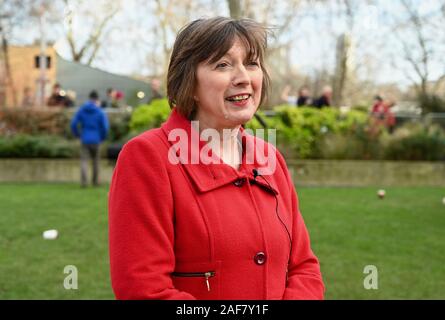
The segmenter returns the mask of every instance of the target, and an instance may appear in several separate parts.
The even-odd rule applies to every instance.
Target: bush
[[[326,159],[345,159],[378,160],[382,159],[389,160],[405,160],[409,161],[418,160],[430,161],[445,160],[445,131],[439,126],[425,126],[421,124],[408,123],[397,129],[391,134],[384,130],[378,135],[374,136],[370,135],[366,126],[361,127],[352,134],[333,134],[325,136],[320,142],[321,158]]]
[[[119,113],[107,113],[108,117],[110,128],[109,134],[107,140],[111,142],[119,142],[125,139],[128,134],[130,129],[130,125],[131,113],[127,112],[123,112]]]
[[[354,131],[334,134],[327,134],[318,141],[317,145],[317,149],[319,152],[319,157],[323,159],[327,159],[344,160],[348,159],[365,160],[375,160],[382,159],[384,151],[381,141],[382,137],[388,135],[387,131],[381,130],[378,135],[370,135],[368,124],[362,124],[355,127]]]
[[[0,109],[0,136],[11,136],[19,134],[30,135],[56,135],[63,136],[69,139],[75,138],[71,132],[70,125],[71,120],[74,116],[76,110],[70,109],[31,109],[16,108],[12,109]],[[124,138],[129,133],[129,123],[131,115],[129,112],[123,110],[118,112],[112,112],[106,113],[110,124],[110,130],[108,140],[112,142],[118,141]]]
[[[0,157],[7,158],[71,158],[79,155],[79,147],[78,142],[66,140],[65,138],[54,136],[42,136],[20,135],[13,137],[0,137]]]
[[[426,126],[418,123],[408,123],[398,128],[391,134],[383,130],[376,134],[370,134],[368,124],[368,116],[366,112],[355,110],[344,113],[335,108],[314,109],[309,107],[297,108],[290,106],[276,106],[274,117],[267,117],[260,110],[258,114],[266,124],[267,128],[276,129],[276,144],[285,157],[291,159],[357,159],[418,160],[425,160],[430,161],[445,160],[445,132],[439,125]],[[79,157],[79,140],[69,140],[60,135],[39,135],[40,125],[26,129],[32,134],[15,133],[10,126],[0,137],[0,157],[35,158],[66,158]],[[114,142],[124,142],[145,130],[160,126],[168,117],[171,111],[166,99],[155,100],[149,105],[143,105],[135,109],[132,114],[124,113],[109,114],[111,132],[108,140],[101,149],[102,154],[106,151],[107,145]],[[250,122],[246,124],[246,128],[255,130],[263,127],[257,118],[253,118]],[[33,124],[32,118],[27,119],[21,114],[16,128],[27,128],[23,123]],[[264,139],[269,139],[266,131]],[[5,126],[3,121],[0,127]],[[70,122],[65,122],[66,127]]]
[[[445,160],[445,133],[443,129],[438,126],[433,126],[427,127],[420,124],[408,124],[397,129],[391,136],[387,136],[384,142],[385,154],[385,159],[392,160],[423,160],[428,161]]]
[[[0,136],[10,136],[16,134],[28,134],[33,135],[38,134],[57,135],[55,134],[63,135],[67,127],[69,127],[70,119],[70,114],[67,110],[49,109],[35,109],[13,108],[4,108],[0,110]]]
[[[295,158],[318,158],[321,156],[320,143],[324,136],[330,134],[341,134],[352,133],[367,122],[367,113],[354,110],[346,113],[342,113],[336,108],[326,108],[318,109],[310,107],[305,107],[297,108],[293,106],[282,105],[274,108],[276,115],[271,118],[263,117],[267,124],[268,128],[272,128],[277,130],[277,143],[278,147],[286,157]],[[258,121],[255,119],[246,124],[248,128],[256,129],[261,127]]]
[[[131,116],[130,123],[130,134],[134,135],[149,129],[158,127],[164,122],[165,122],[170,114],[171,110],[169,105],[167,99],[155,99],[148,105],[141,105],[137,107],[134,111]]]
[[[420,104],[423,113],[434,112],[445,112],[445,100],[440,97],[436,95],[432,95],[429,94],[425,95],[420,95],[417,99],[419,104]]]

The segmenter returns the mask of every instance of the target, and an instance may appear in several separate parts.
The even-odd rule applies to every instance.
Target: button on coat
[[[259,265],[263,265],[266,261],[266,255],[262,252],[260,252],[256,254],[254,258],[255,263]]]

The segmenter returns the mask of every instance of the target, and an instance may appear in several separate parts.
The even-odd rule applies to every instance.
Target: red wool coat
[[[109,196],[109,244],[112,286],[117,299],[323,299],[324,289],[318,261],[311,249],[308,233],[298,208],[298,199],[283,157],[277,152],[276,170],[272,175],[254,177],[253,169],[264,167],[264,158],[255,156],[253,163],[248,164],[245,155],[238,171],[226,164],[172,164],[168,157],[169,148],[176,144],[167,140],[172,129],[181,128],[191,133],[191,123],[174,110],[169,119],[161,128],[150,130],[129,141],[120,153],[112,179]],[[257,145],[265,142],[242,131],[244,150],[247,141],[254,141]],[[275,151],[272,145],[266,144],[269,152]]]

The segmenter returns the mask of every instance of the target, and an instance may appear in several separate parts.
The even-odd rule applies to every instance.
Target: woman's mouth
[[[226,100],[237,106],[244,106],[248,101],[251,96],[250,94],[238,94],[240,95],[236,95],[228,97],[224,100]]]

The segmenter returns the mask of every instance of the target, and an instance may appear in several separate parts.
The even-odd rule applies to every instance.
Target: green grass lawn
[[[311,235],[313,249],[319,258],[327,290],[326,299],[445,299],[445,206],[441,203],[445,193],[444,188],[386,188],[386,198],[380,201],[376,195],[377,188],[299,188],[300,207]],[[107,237],[107,186],[85,190],[73,184],[0,184],[0,299],[113,299],[109,278]],[[66,275],[62,272],[66,265],[75,265],[78,270],[78,290],[65,290],[62,284]],[[365,265],[375,265],[378,271],[378,290],[366,290],[362,283],[366,276],[363,272]],[[56,241],[43,240],[42,231],[56,228],[60,234]]]

